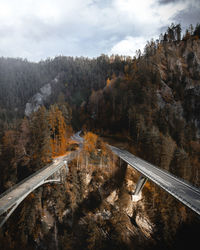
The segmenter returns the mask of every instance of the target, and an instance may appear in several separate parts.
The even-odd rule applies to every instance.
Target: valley
[[[180,36],[179,26],[171,25],[160,39],[148,41],[143,54],[140,50],[135,57],[114,55],[108,56],[103,54],[97,58],[71,57],[60,56],[33,64],[24,59],[0,58],[0,189],[2,193],[54,161],[68,152],[75,152],[80,149],[76,157],[67,162],[67,173],[63,174],[61,183],[46,183],[30,193],[16,209],[0,230],[0,249],[154,249],[187,249],[191,247],[191,242],[198,245],[199,216],[153,182],[147,181],[138,198],[134,199],[133,194],[140,175],[137,171],[120,159],[108,148],[107,143],[126,151],[152,164],[193,185],[195,190],[199,190],[200,184],[200,83],[200,42],[199,23],[195,29]],[[81,130],[82,147],[76,142],[81,139],[78,134],[71,138],[75,132]],[[186,190],[180,185],[179,191],[187,195]],[[127,152],[123,159],[130,157]]]

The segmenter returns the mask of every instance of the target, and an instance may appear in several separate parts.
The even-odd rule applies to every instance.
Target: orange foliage
[[[93,132],[89,132],[85,134],[84,137],[84,150],[89,153],[90,153],[96,150],[96,147],[98,136],[92,133]]]
[[[150,191],[154,191],[154,187],[151,183],[147,181],[145,184],[145,188],[146,188]]]
[[[108,78],[106,82],[106,85],[107,87],[110,86],[111,80]]]
[[[51,142],[52,156],[56,156],[64,154],[66,151],[67,138],[66,133],[66,126],[64,118],[62,114],[62,113],[57,106],[51,106],[49,113],[49,123],[51,131]]]

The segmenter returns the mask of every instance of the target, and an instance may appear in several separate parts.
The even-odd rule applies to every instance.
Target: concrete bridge
[[[137,196],[141,191],[147,180],[149,179],[156,184],[162,188],[195,212],[200,216],[200,189],[193,186],[187,182],[173,175],[168,172],[157,167],[141,159],[126,151],[113,146],[109,146],[113,153],[142,174],[139,179],[134,192],[134,196]],[[67,162],[75,158],[82,148],[83,138],[80,137],[80,131],[71,138],[78,142],[80,146],[79,150],[72,152],[66,156],[59,157],[51,164],[41,169],[18,184],[17,184],[7,191],[0,195],[0,215],[2,218],[0,221],[0,227],[2,227],[7,220],[22,201],[32,192],[37,188],[46,183],[53,182],[61,183],[60,174],[61,171],[68,171]]]
[[[46,166],[30,176],[21,182],[15,185],[0,195],[0,226],[1,228],[14,211],[19,205],[29,194],[42,185],[46,183],[61,183],[62,181],[62,176],[68,172],[67,162],[71,160],[76,157],[80,150],[78,150],[73,152],[68,155],[59,157],[55,159],[53,163]]]
[[[109,146],[113,153],[115,154],[124,161],[139,172],[141,175],[135,188],[134,195],[138,195],[144,186],[147,180],[149,179],[184,204],[195,212],[200,215],[200,189],[193,186],[189,183],[184,180],[177,177],[168,172],[153,165],[137,157],[125,150],[120,149],[116,147]]]

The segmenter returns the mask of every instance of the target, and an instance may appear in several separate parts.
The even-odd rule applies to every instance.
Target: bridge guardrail
[[[30,175],[18,183],[14,185],[1,194],[0,195],[0,199],[4,196],[6,195],[13,190],[24,183],[28,180],[32,178],[46,169],[51,165],[54,163],[52,162],[48,164],[34,173]],[[70,159],[68,160],[70,160],[75,157],[75,155],[79,153],[81,151],[79,150],[76,151],[71,153],[63,158],[63,162],[65,159],[65,158],[70,157]],[[57,170],[57,165],[56,168]],[[54,170],[53,172],[55,172]]]
[[[50,166],[52,163],[50,163],[44,167],[40,169],[34,173],[30,175],[18,183],[14,185],[1,194],[0,195],[0,199],[7,194],[22,184],[28,180],[41,172]]]

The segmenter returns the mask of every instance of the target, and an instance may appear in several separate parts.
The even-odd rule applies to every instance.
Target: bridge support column
[[[146,182],[148,178],[142,175],[141,175],[136,185],[136,187],[133,195],[139,195]]]

